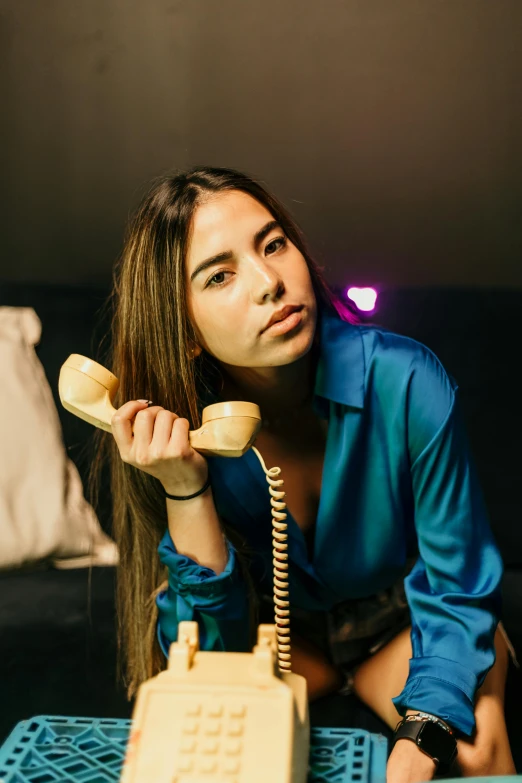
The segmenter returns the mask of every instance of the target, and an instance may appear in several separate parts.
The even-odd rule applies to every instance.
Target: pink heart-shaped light
[[[354,302],[359,310],[364,311],[372,311],[375,307],[377,297],[377,293],[374,288],[368,287],[361,288],[357,287],[349,287],[346,293],[348,298]]]

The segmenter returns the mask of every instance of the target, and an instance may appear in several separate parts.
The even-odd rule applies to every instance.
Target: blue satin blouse
[[[411,615],[413,655],[404,689],[392,700],[401,715],[411,708],[435,714],[468,736],[475,729],[474,696],[495,660],[494,636],[500,613],[501,558],[493,538],[458,407],[456,384],[427,346],[374,325],[354,325],[322,310],[318,322],[320,349],[314,391],[314,409],[329,422],[312,559],[302,532],[287,509],[291,605],[313,611],[327,610],[340,601],[371,595],[388,587],[401,576],[412,553],[417,560],[404,582]],[[225,570],[220,575],[177,552],[168,530],[159,545],[160,561],[168,567],[168,589],[157,596],[159,640],[166,656],[182,619],[198,621],[201,650],[247,651],[248,647],[248,615],[247,592],[234,546],[227,540],[229,558]],[[239,458],[207,458],[217,514],[245,537],[255,554],[250,573],[261,593],[272,593],[272,532],[270,498],[265,473],[252,449]]]

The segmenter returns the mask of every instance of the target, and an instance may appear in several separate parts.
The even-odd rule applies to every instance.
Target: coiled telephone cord
[[[273,568],[274,566],[273,592],[279,671],[291,672],[290,610],[288,572],[288,539],[286,519],[288,515],[283,511],[287,505],[282,499],[285,495],[284,491],[275,489],[284,483],[283,479],[276,480],[275,477],[280,475],[282,468],[274,467],[267,469],[263,459],[256,447],[251,447],[256,454],[266,475],[271,497],[272,516]]]

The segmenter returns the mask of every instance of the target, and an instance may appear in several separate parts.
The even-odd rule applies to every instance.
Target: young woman
[[[200,426],[201,408],[220,399],[257,402],[264,422],[255,444],[267,465],[281,468],[288,514],[293,670],[307,677],[310,699],[350,688],[393,729],[404,715],[388,764],[388,782],[412,783],[433,778],[439,757],[450,761],[455,748],[462,775],[515,773],[506,731],[503,704],[508,655],[505,633],[498,624],[501,559],[493,541],[456,405],[456,385],[426,346],[378,327],[358,325],[329,289],[287,210],[258,182],[234,170],[201,167],[157,182],[135,215],[115,276],[112,354],[108,361],[120,380],[119,403],[110,439],[115,535],[120,548],[119,615],[129,694],[146,678],[163,668],[180,620],[198,620],[202,649],[251,650],[259,617],[271,620],[272,562],[270,498],[264,472],[252,450],[235,459],[202,456],[191,448],[187,432]],[[411,741],[422,729],[421,748]]]

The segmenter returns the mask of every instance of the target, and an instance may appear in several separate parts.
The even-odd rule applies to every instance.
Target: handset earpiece
[[[60,400],[65,409],[91,424],[106,431],[111,432],[111,420],[116,411],[112,403],[119,386],[119,381],[111,372],[98,363],[84,356],[77,354],[71,354],[61,368],[59,377],[58,388]]]
[[[60,399],[65,409],[91,424],[111,433],[111,420],[116,411],[113,401],[119,386],[119,382],[115,375],[98,363],[84,356],[72,353],[61,368],[58,386]],[[238,401],[216,403],[208,406],[202,412],[202,424],[200,428],[189,432],[189,442],[193,448],[204,455],[231,457],[241,457],[253,444],[261,426],[261,416],[259,407],[253,403]]]

